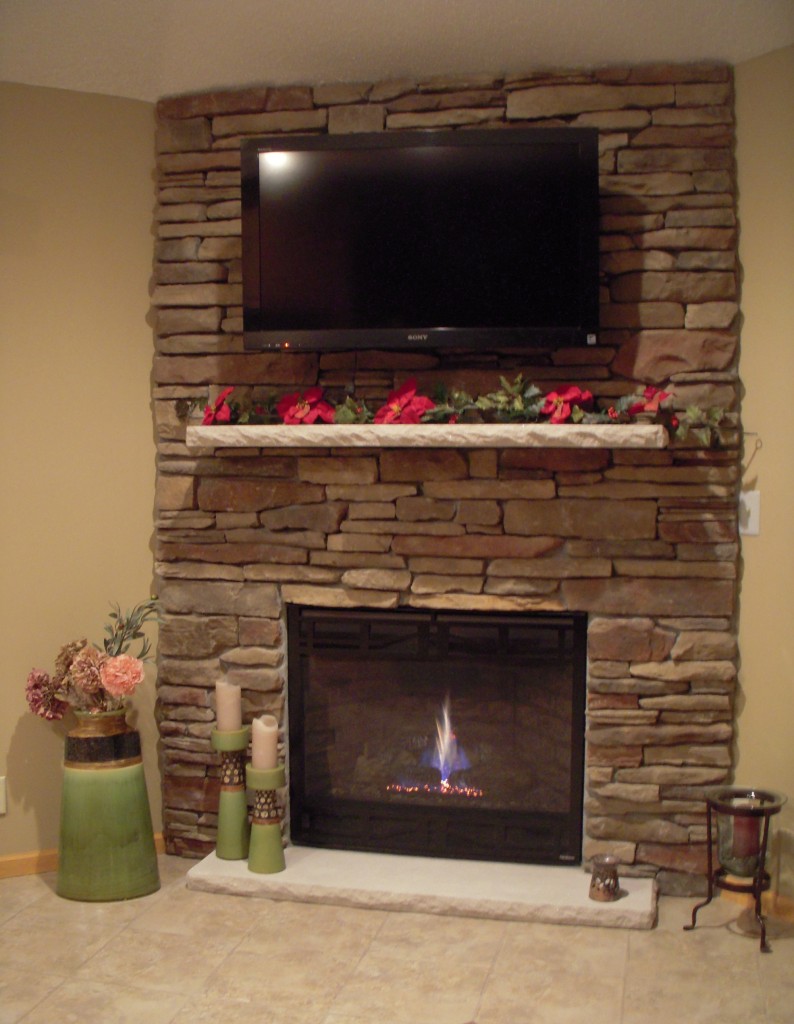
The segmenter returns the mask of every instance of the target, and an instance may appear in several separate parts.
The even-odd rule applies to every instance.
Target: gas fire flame
[[[443,702],[440,716],[436,720],[436,737],[433,747],[425,751],[420,762],[423,766],[436,768],[440,775],[440,781],[436,784],[422,783],[392,783],[387,786],[387,792],[406,794],[420,793],[447,796],[451,795],[477,799],[484,795],[482,790],[468,785],[462,780],[455,782],[450,781],[451,774],[470,768],[471,764],[465,752],[458,742],[451,721],[449,695]]]

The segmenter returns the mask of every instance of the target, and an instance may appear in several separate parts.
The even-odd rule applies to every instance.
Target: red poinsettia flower
[[[435,407],[435,403],[429,398],[416,394],[416,380],[409,380],[398,389],[390,393],[387,401],[375,414],[374,423],[391,423],[416,424],[420,422],[423,415]]]
[[[293,425],[312,424],[319,419],[329,424],[334,421],[334,408],[323,399],[323,390],[319,387],[307,389],[303,394],[296,392],[283,396],[276,406],[276,411],[284,423]]]
[[[634,415],[640,412],[658,412],[662,401],[671,396],[672,392],[667,392],[649,385],[644,391],[642,399],[634,403],[629,407],[628,411],[630,415]]]
[[[226,423],[230,422],[231,416],[231,409],[226,400],[230,396],[235,387],[228,387],[219,394],[214,403],[205,407],[204,416],[202,421],[202,425],[210,425],[214,423]]]
[[[542,415],[549,415],[551,423],[563,423],[570,419],[574,408],[588,409],[592,407],[593,397],[591,392],[587,390],[583,391],[577,386],[571,386],[561,391],[551,391],[545,397],[544,404],[540,411]]]

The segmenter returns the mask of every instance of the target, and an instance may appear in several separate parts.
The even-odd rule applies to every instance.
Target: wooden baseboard
[[[0,857],[0,879],[51,872],[57,870],[58,862],[58,853],[57,849],[32,851],[28,853]],[[165,844],[162,833],[156,833],[154,837],[155,849],[158,854],[165,854]]]

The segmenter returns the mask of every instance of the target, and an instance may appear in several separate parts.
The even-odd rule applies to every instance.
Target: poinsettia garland
[[[702,410],[694,405],[678,413],[663,404],[673,395],[671,391],[649,386],[642,391],[619,399],[605,408],[597,408],[592,393],[573,385],[545,393],[519,375],[512,383],[500,377],[501,389],[474,399],[465,391],[440,389],[435,399],[418,393],[416,380],[411,379],[390,393],[385,403],[373,412],[365,402],[349,394],[336,404],[326,397],[322,387],[313,387],[260,402],[232,399],[235,388],[227,386],[204,410],[202,425],[247,424],[275,424],[307,425],[318,422],[341,424],[360,423],[401,424],[476,422],[578,424],[650,422],[663,423],[677,441],[691,434],[703,445],[717,441],[717,428],[725,415],[722,409]]]

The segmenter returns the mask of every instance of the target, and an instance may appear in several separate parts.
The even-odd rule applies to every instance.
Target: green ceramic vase
[[[77,712],[78,724],[68,734],[65,747],[57,883],[56,893],[65,898],[84,901],[110,901],[136,898],[156,891],[160,884],[149,803],[142,762],[139,733],[128,725],[125,710],[93,713]]]

